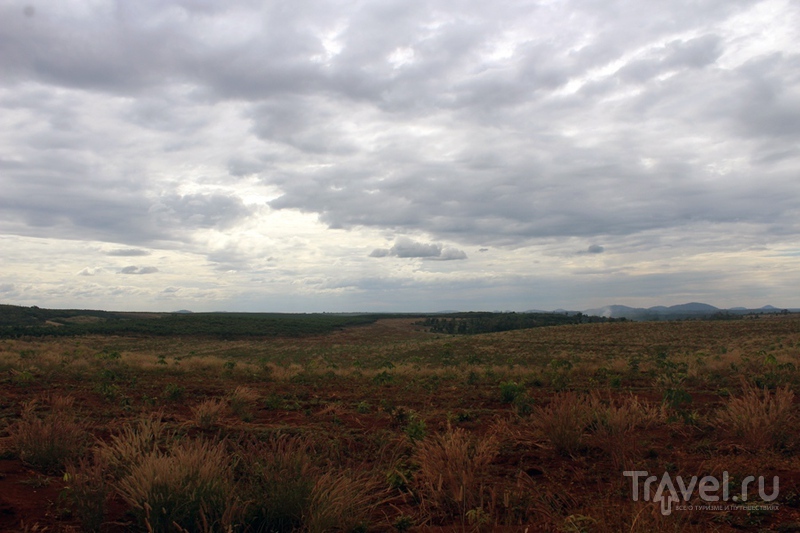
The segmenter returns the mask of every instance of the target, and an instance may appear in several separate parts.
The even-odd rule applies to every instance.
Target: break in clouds
[[[7,258],[1,266],[16,289],[45,297],[41,284],[56,283],[55,271],[33,276],[23,263],[47,261],[42,239],[93,251],[83,264],[65,265],[63,270],[116,284],[106,273],[145,274],[175,288],[183,275],[192,301],[224,301],[235,307],[241,295],[257,293],[274,304],[301,286],[308,294],[365,295],[346,302],[361,306],[402,291],[404,305],[426,307],[413,295],[457,285],[460,293],[476,290],[470,305],[517,306],[505,296],[488,297],[487,278],[500,296],[524,285],[533,299],[542,280],[565,289],[563,306],[584,304],[568,277],[592,274],[596,298],[693,299],[703,297],[725,304],[692,280],[716,271],[720,290],[738,291],[739,298],[771,298],[796,265],[800,210],[800,8],[793,1],[677,0],[648,4],[575,0],[487,3],[430,1],[328,2],[84,1],[44,2],[3,0],[0,13],[0,233],[18,248],[20,259]],[[157,297],[145,285],[128,288],[145,308]],[[157,266],[129,266],[120,260],[147,255]],[[556,294],[526,307],[559,307]],[[241,277],[220,285],[220,272]]]

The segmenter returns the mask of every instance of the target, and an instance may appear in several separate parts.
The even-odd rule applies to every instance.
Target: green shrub
[[[517,415],[522,417],[527,416],[531,414],[535,403],[533,399],[525,391],[514,398],[512,403],[514,411]]]
[[[504,403],[513,403],[516,398],[525,392],[525,387],[513,381],[508,381],[500,384],[500,391],[501,401]]]
[[[170,383],[165,386],[163,397],[169,401],[179,401],[183,399],[185,394],[185,388],[181,386],[177,385],[173,383]]]
[[[423,439],[427,433],[427,427],[425,421],[414,412],[411,412],[408,418],[408,420],[403,431],[412,442],[418,441]]]

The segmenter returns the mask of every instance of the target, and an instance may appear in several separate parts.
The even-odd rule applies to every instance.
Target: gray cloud
[[[439,260],[447,261],[448,260],[462,260],[467,259],[467,255],[464,251],[452,248],[444,248],[441,253],[438,257]]]
[[[163,196],[149,208],[149,212],[153,215],[161,228],[180,227],[209,228],[216,227],[222,229],[227,229],[250,213],[250,209],[246,207],[240,198],[234,196],[219,194],[194,194],[182,195],[173,194]]]
[[[8,79],[29,79],[87,90],[137,96],[127,118],[137,125],[174,134],[192,132],[209,122],[191,110],[194,101],[244,98],[254,103],[246,115],[257,137],[320,158],[319,168],[302,169],[269,161],[229,159],[229,172],[236,177],[261,173],[284,193],[270,206],[314,213],[334,229],[366,226],[419,230],[462,241],[506,244],[549,236],[627,234],[699,220],[724,222],[741,218],[743,210],[757,202],[765,206],[754,216],[774,222],[791,219],[798,206],[783,193],[790,175],[770,168],[746,169],[770,176],[764,183],[740,176],[735,187],[711,180],[707,169],[717,161],[681,145],[681,129],[717,138],[733,124],[747,138],[780,137],[786,147],[750,145],[751,161],[777,156],[797,160],[790,146],[798,140],[796,95],[798,60],[796,53],[759,58],[736,69],[720,69],[716,64],[733,43],[706,29],[750,5],[744,2],[669,3],[647,16],[623,4],[574,1],[548,10],[536,6],[470,7],[465,10],[425,9],[417,2],[346,9],[335,4],[314,10],[258,8],[247,1],[203,9],[175,1],[136,9],[120,5],[91,19],[49,7],[27,21],[18,8],[7,5],[0,40],[16,44],[0,63]],[[51,187],[51,198],[37,186],[27,186],[5,204],[29,228],[71,225],[97,238],[140,242],[173,237],[175,228],[229,227],[249,212],[232,197],[167,196],[155,199],[140,190],[119,191],[113,196],[81,190],[78,194]],[[80,147],[83,142],[69,107],[51,103],[53,129],[32,139],[42,148]],[[531,37],[510,42],[502,60],[491,56],[510,20],[534,20]],[[552,97],[571,81],[616,60],[624,64],[604,82],[589,81],[578,93]],[[447,131],[450,139],[386,133],[378,126],[417,125]],[[197,30],[225,19],[251,29],[229,37]],[[71,167],[62,160],[40,169],[40,177],[53,182]],[[641,94],[610,109],[602,99],[637,87]],[[187,97],[166,89],[174,82],[190,83],[199,88]],[[564,125],[578,121],[583,131],[577,137],[563,135]],[[592,130],[612,123],[614,131],[595,142]],[[73,176],[93,174],[79,159],[73,159]],[[655,143],[666,120],[674,137]],[[644,49],[638,58],[624,60],[627,50]],[[365,146],[362,137],[374,127],[373,141]],[[75,210],[57,204],[66,194]],[[710,118],[698,129],[692,124],[703,116]],[[656,161],[653,167],[642,167],[642,158]],[[567,12],[575,25],[560,24]],[[668,72],[673,76],[664,83],[655,79]],[[586,92],[601,83],[602,92]]]
[[[391,250],[389,249],[381,248],[377,248],[372,251],[369,255],[369,257],[376,257],[374,258],[387,257],[391,255],[392,255]]]
[[[405,237],[401,237],[396,240],[394,245],[390,250],[390,254],[402,258],[422,258],[439,257],[442,252],[442,247],[440,244],[424,243],[417,242]]]
[[[378,258],[382,257],[415,258],[419,258],[435,260],[460,260],[467,259],[466,253],[457,249],[444,247],[440,244],[436,243],[423,243],[415,241],[407,237],[399,237],[395,240],[395,244],[390,249],[380,248],[374,249],[368,256]]]
[[[156,273],[159,272],[158,268],[150,266],[145,267],[129,266],[121,268],[120,273],[122,274],[143,275]]]
[[[145,256],[151,254],[148,251],[139,249],[127,248],[120,249],[116,249],[106,252],[106,255],[110,256],[129,257],[141,256]]]
[[[82,276],[94,276],[103,270],[102,268],[98,267],[86,267],[79,271],[77,275]]]
[[[627,253],[643,261],[668,244],[677,251],[704,249],[710,254],[762,247],[787,247],[800,230],[800,33],[800,8],[791,2],[736,0],[676,0],[639,6],[623,0],[452,4],[441,0],[291,2],[151,0],[78,10],[73,4],[4,2],[0,11],[0,234],[40,239],[107,242],[111,257],[143,257],[147,248],[196,254],[203,269],[242,272],[263,269],[261,254],[268,245],[298,269],[336,265],[323,249],[333,234],[349,243],[338,249],[358,249],[376,235],[427,235],[432,241],[453,243],[454,248],[399,237],[391,247],[374,249],[369,256],[445,260],[467,259],[463,247],[493,248],[463,267],[515,250],[555,249],[554,255],[582,261],[608,247],[615,252],[591,257],[598,264]],[[304,212],[336,232],[313,235],[272,223],[287,211]],[[743,228],[748,237],[738,246],[728,235]],[[94,259],[82,258],[69,272],[80,271]],[[375,270],[392,262],[366,261]],[[615,272],[610,265],[593,271]]]

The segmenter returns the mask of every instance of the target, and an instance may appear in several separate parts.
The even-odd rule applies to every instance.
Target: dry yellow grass
[[[208,399],[192,407],[192,419],[194,423],[198,428],[207,430],[216,427],[227,409],[226,403],[219,399]]]
[[[59,410],[45,413],[39,416],[36,411],[39,402],[32,400],[24,405],[20,419],[9,427],[11,446],[23,462],[46,473],[56,473],[63,470],[68,463],[80,457],[88,442],[88,434],[84,426],[78,422],[72,414],[64,411],[67,405],[71,405],[74,400],[69,397],[56,397],[55,402]]]
[[[209,524],[217,525],[224,531],[230,524],[239,508],[236,504],[230,458],[223,444],[215,444],[199,440],[189,440],[175,445],[164,453],[156,451],[147,455],[138,463],[130,467],[129,473],[116,483],[116,490],[129,505],[148,531],[165,532],[173,530],[173,523],[187,530],[198,530]]]
[[[555,394],[548,405],[534,409],[532,416],[533,424],[558,453],[569,455],[577,453],[582,443],[587,426],[596,418],[596,407],[588,396],[569,391]]]
[[[498,441],[492,437],[477,439],[460,428],[449,428],[444,433],[431,436],[419,443],[412,458],[418,469],[414,476],[413,485],[423,506],[431,516],[440,518],[455,517],[464,520],[468,511],[478,508],[483,508],[485,496],[482,483],[488,466],[498,453]]]
[[[162,415],[159,411],[134,423],[125,424],[119,433],[111,436],[109,442],[99,442],[97,446],[97,452],[102,462],[107,465],[110,474],[116,478],[120,478],[128,474],[132,468],[146,457],[167,447],[173,439],[174,433],[168,430]]]
[[[781,447],[789,443],[789,439],[796,435],[797,417],[793,406],[794,394],[788,387],[779,388],[774,393],[745,383],[741,396],[730,398],[725,406],[718,411],[716,419],[719,424],[733,432],[736,437],[740,438],[744,447],[752,451],[756,451]]]

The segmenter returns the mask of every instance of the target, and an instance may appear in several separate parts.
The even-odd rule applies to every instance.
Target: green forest
[[[524,313],[504,312],[500,313],[478,312],[470,313],[457,313],[438,316],[429,316],[419,323],[426,327],[431,332],[448,334],[465,335],[498,332],[547,326],[571,324],[625,321],[625,318],[617,319],[584,315],[580,313]]]

